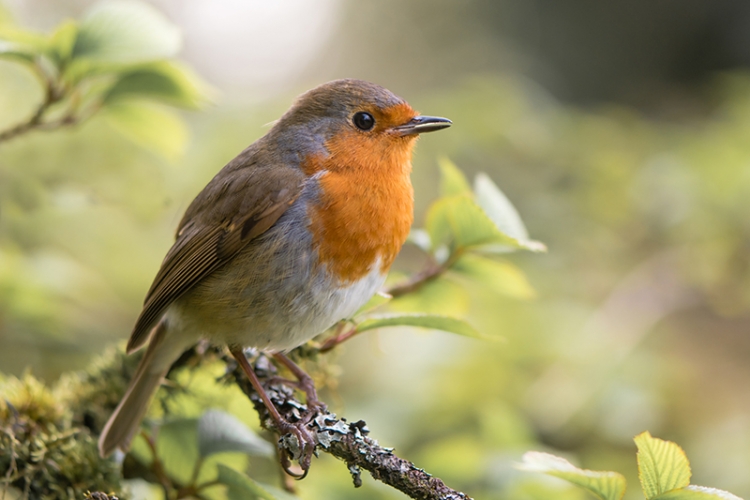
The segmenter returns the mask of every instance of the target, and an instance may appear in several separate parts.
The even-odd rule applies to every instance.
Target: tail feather
[[[160,385],[170,366],[184,350],[180,342],[175,343],[171,337],[167,342],[167,324],[163,321],[156,326],[145,354],[124,396],[106,424],[99,438],[98,445],[100,456],[107,457],[116,449],[127,450],[131,441],[138,429],[141,421],[147,410],[152,397]]]

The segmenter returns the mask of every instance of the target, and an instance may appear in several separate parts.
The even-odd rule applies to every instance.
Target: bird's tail
[[[170,367],[183,351],[186,346],[182,346],[180,342],[174,343],[175,339],[169,338],[166,322],[162,320],[155,328],[146,352],[124,396],[106,424],[99,438],[98,445],[100,455],[104,458],[108,456],[117,448],[127,450],[136,432],[153,396]]]

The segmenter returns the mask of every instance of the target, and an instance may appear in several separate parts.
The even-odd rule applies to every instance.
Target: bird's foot
[[[308,430],[306,422],[301,421],[296,423],[292,423],[285,420],[281,420],[274,423],[280,435],[278,443],[281,466],[286,473],[297,479],[303,479],[308,473],[317,443],[312,433]],[[298,472],[292,469],[292,464],[290,459],[297,461],[302,472]]]
[[[294,387],[305,393],[306,399],[307,410],[302,420],[307,423],[311,420],[319,413],[326,410],[327,406],[318,397],[314,382],[310,376],[301,368],[284,354],[277,353],[273,356],[288,369],[297,378],[297,382],[281,378],[280,382]]]

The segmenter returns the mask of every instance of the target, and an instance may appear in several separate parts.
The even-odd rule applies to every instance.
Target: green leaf
[[[4,23],[0,22],[0,58],[13,59],[22,62],[31,63],[35,62],[36,58],[45,52],[48,48],[49,42],[46,36],[19,28],[8,21]]]
[[[187,68],[174,62],[160,61],[139,67],[118,75],[118,79],[104,96],[104,103],[111,103],[135,97],[145,97],[161,101],[176,106],[191,109],[198,109],[205,103],[206,85],[202,83],[198,77]]]
[[[460,317],[466,314],[470,306],[470,298],[465,286],[446,276],[428,281],[416,290],[396,298],[389,305],[389,309],[400,312],[438,314],[448,316]]]
[[[141,63],[174,57],[181,48],[181,36],[179,30],[157,10],[149,4],[133,0],[110,0],[95,5],[85,17],[81,23],[78,37],[73,50],[73,57],[112,63]]]
[[[197,426],[199,454],[204,457],[217,453],[229,451],[239,451],[250,455],[273,456],[274,450],[271,444],[257,435],[232,415],[218,410],[207,410],[198,422]]]
[[[450,269],[459,273],[474,281],[485,285],[496,293],[519,299],[530,299],[535,297],[535,291],[528,281],[524,273],[515,265],[507,261],[497,261],[472,253],[463,255]]]
[[[471,190],[470,186],[466,178],[459,168],[451,161],[446,158],[441,158],[438,162],[441,174],[440,192],[442,197],[463,194],[470,194]]]
[[[170,160],[174,160],[182,154],[187,144],[188,134],[186,127],[180,117],[173,112],[162,107],[139,102],[121,102],[111,104],[103,109],[101,114],[107,121],[121,133],[136,143],[161,155]]]
[[[246,500],[249,498],[258,498],[266,500],[278,500],[272,494],[251,478],[223,464],[217,464],[218,474],[218,482],[227,486],[227,496],[228,500]]]
[[[429,209],[426,216],[426,228],[432,240],[433,248],[452,240],[458,248],[462,248],[497,243],[506,245],[510,247],[520,247],[517,241],[499,231],[495,225],[476,203],[467,195],[457,195],[438,199]]]
[[[37,54],[33,47],[22,43],[4,40],[0,40],[0,58],[10,59],[28,63],[33,63]]]
[[[526,452],[523,457],[522,469],[530,471],[540,472],[563,479],[583,488],[603,500],[619,500],[623,497],[626,487],[626,480],[622,475],[616,472],[604,471],[594,471],[577,468],[565,459],[544,452]]]
[[[78,33],[78,27],[76,22],[69,20],[59,25],[55,31],[51,36],[50,40],[50,44],[48,52],[51,58],[59,64],[68,61],[71,57]]]
[[[191,418],[182,418],[168,421],[159,427],[156,443],[157,453],[167,473],[172,477],[183,483],[188,483],[195,464],[199,457],[197,446],[197,419]]]
[[[477,203],[501,232],[515,239],[522,248],[534,251],[543,251],[547,248],[541,243],[529,239],[528,232],[515,208],[502,192],[486,174],[480,172],[475,179],[475,198]]]
[[[636,436],[634,440],[638,449],[637,457],[639,476],[644,494],[648,500],[656,498],[660,495],[674,489],[681,488],[689,485],[691,474],[689,462],[683,450],[675,443],[652,437],[648,431]]]
[[[9,22],[0,22],[0,40],[19,43],[28,47],[36,52],[41,52],[48,47],[49,42],[47,36],[39,33],[23,29]]]
[[[743,500],[739,497],[726,491],[714,488],[690,485],[683,488],[672,490],[656,497],[659,500]]]
[[[485,212],[501,231],[510,236],[520,240],[528,239],[528,232],[519,215],[515,208],[507,198],[491,179],[485,173],[479,173],[475,179],[474,191],[476,196],[476,201]]]
[[[444,331],[474,338],[485,339],[491,338],[480,333],[464,320],[457,318],[439,315],[425,314],[385,314],[368,318],[357,325],[357,332],[363,332],[369,330],[386,327],[401,326],[409,326],[425,328]]]
[[[382,292],[378,292],[364,305],[353,315],[353,319],[354,318],[371,311],[391,301],[394,298],[390,295]]]

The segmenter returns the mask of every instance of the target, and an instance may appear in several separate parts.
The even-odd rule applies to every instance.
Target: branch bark
[[[362,485],[360,473],[362,469],[369,471],[373,478],[399,490],[414,499],[433,500],[471,500],[468,495],[450,488],[440,479],[429,474],[412,463],[395,455],[392,449],[380,446],[377,441],[368,436],[369,432],[364,421],[349,422],[324,409],[308,416],[306,405],[296,398],[293,390],[279,379],[276,368],[265,355],[260,353],[252,365],[264,389],[281,415],[291,423],[307,418],[307,428],[315,437],[317,443],[316,450],[331,454],[346,463],[352,476],[355,488]],[[237,384],[250,399],[259,415],[262,426],[274,432],[273,422],[264,404],[238,366],[233,371]],[[280,446],[297,458],[300,452],[295,439],[288,435],[280,438]],[[223,357],[228,366],[235,366],[236,362],[228,354]]]

